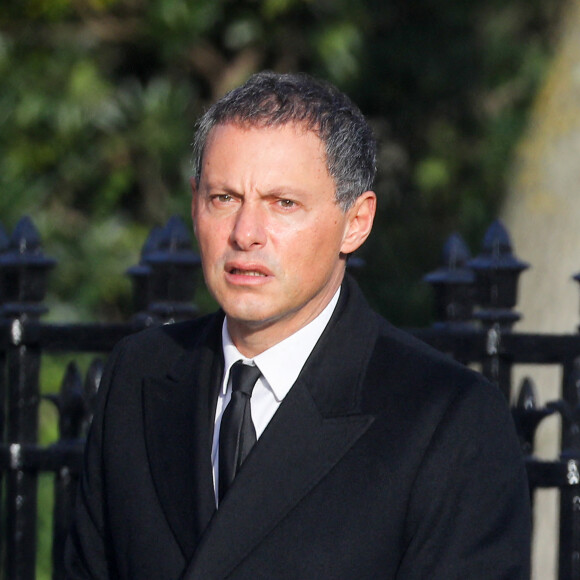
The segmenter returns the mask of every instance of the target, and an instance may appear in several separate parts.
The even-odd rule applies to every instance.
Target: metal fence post
[[[510,332],[514,324],[521,316],[513,310],[517,302],[517,289],[520,273],[530,266],[514,256],[510,237],[505,226],[497,219],[489,227],[484,237],[481,253],[466,264],[475,271],[476,301],[479,307],[473,317],[481,321],[487,332],[487,357],[483,362],[482,371],[487,377],[498,385],[508,400],[510,396],[511,380],[511,363],[501,357],[501,337],[503,333]]]
[[[0,311],[0,317],[8,320],[11,325],[11,344],[7,346],[8,394],[7,407],[8,413],[6,434],[10,449],[10,469],[7,476],[6,489],[6,578],[13,580],[33,580],[35,576],[36,549],[37,473],[22,468],[22,445],[36,444],[38,433],[40,347],[36,345],[22,343],[22,337],[26,324],[37,319],[46,309],[42,304],[46,291],[48,270],[55,265],[55,261],[44,256],[41,249],[40,238],[30,219],[25,217],[21,219],[15,228],[8,245],[7,251],[0,255],[0,285],[3,289],[3,301]]]
[[[76,363],[69,363],[59,393],[45,396],[56,405],[59,416],[59,440],[50,450],[60,454],[66,451],[67,447],[82,444],[80,440],[83,427],[83,422],[88,412],[83,390],[81,375]],[[73,511],[78,477],[73,466],[64,465],[55,473],[54,488],[53,532],[52,554],[53,572],[52,576],[53,580],[61,580],[65,579],[64,566],[64,546]]]
[[[0,348],[0,446],[5,442],[5,411],[6,391],[6,358],[5,349]],[[9,243],[9,239],[2,225],[0,223],[0,256],[7,251]],[[3,521],[3,474],[0,470],[0,522]],[[3,287],[0,279],[0,310],[4,299]],[[3,552],[3,543],[4,539],[0,533],[0,557]],[[1,565],[1,557],[0,559],[0,567]]]
[[[562,463],[567,466],[566,485],[562,486],[560,492],[559,569],[559,578],[580,580],[580,356],[572,363],[572,370],[568,372],[565,381],[566,396],[562,399],[548,405],[560,413],[562,420],[561,453],[560,458]]]

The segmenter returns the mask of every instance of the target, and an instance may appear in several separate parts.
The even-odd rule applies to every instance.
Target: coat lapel
[[[221,317],[216,317],[199,343],[186,350],[165,378],[159,379],[147,378],[143,385],[144,418],[148,457],[153,479],[160,503],[182,552],[187,560],[191,558],[199,539],[215,511],[211,458],[214,411],[223,364],[220,344]]]
[[[337,310],[299,377],[247,459],[205,532],[183,580],[196,580],[226,577],[280,521],[336,464],[373,422],[374,417],[360,412],[359,393],[365,371],[376,337],[376,319],[348,284],[343,289]],[[352,332],[360,325],[364,332]]]

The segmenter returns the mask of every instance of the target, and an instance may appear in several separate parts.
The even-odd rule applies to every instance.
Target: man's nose
[[[266,217],[264,209],[257,203],[244,201],[236,213],[231,239],[233,244],[243,250],[248,250],[258,246],[264,245],[266,240],[266,234],[265,221]]]

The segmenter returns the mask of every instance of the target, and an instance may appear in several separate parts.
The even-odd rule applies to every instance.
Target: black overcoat
[[[525,472],[507,404],[500,392],[478,375],[391,326],[369,308],[355,283],[346,277],[335,313],[297,380],[252,451],[220,507],[215,509],[210,457],[215,403],[222,371],[221,332],[223,313],[150,330],[123,340],[111,356],[99,390],[97,410],[88,439],[76,517],[67,548],[68,578],[139,580],[300,579],[405,580],[525,579],[529,577],[530,517]]]

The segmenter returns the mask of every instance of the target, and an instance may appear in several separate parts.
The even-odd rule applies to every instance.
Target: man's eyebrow
[[[276,186],[264,192],[265,195],[269,195],[281,197],[286,196],[295,196],[300,195],[306,193],[306,190],[298,187],[288,186]]]
[[[267,189],[258,190],[259,194],[264,197],[293,197],[302,196],[308,193],[307,189],[288,184],[284,184],[282,185],[275,185]],[[244,193],[239,191],[236,187],[229,185],[224,182],[218,181],[212,182],[208,180],[205,180],[204,187],[207,191],[217,191],[239,195],[243,195]]]
[[[229,193],[235,193],[236,189],[222,182],[211,182],[208,180],[204,180],[204,188],[209,191],[217,190]]]

